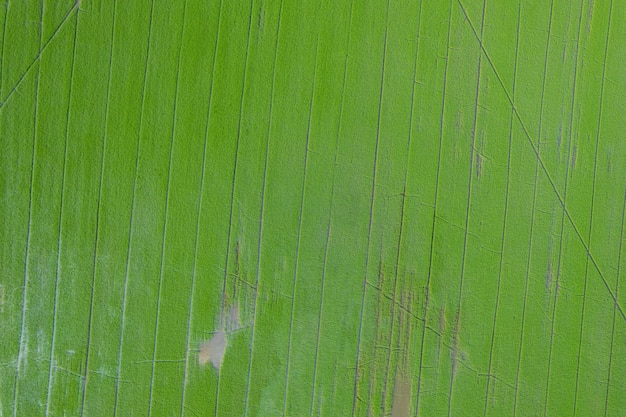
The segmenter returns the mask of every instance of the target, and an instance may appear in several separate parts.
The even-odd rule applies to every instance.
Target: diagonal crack
[[[8,101],[17,90],[26,77],[34,67],[37,62],[41,59],[42,55],[47,48],[55,38],[60,31],[65,25],[71,15],[79,10],[79,2],[76,2],[68,11],[64,17],[61,22],[54,31],[50,37],[44,44],[39,51],[35,57],[27,67],[17,81],[9,91],[5,98],[0,98],[0,110],[4,107]]]
[[[532,137],[527,128],[512,99],[511,95],[507,90],[505,85],[492,60],[484,46],[482,40],[471,21],[467,12],[460,0],[456,0],[463,13],[489,65],[492,69],[505,95],[507,100],[511,106],[516,118],[519,122],[525,135],[542,170],[546,176],[555,195],[578,239],[581,243],[588,257],[591,261],[607,291],[613,300],[615,305],[623,319],[626,323],[626,315],[615,294],[609,285],[605,276],[590,250],[589,246],[585,241],[574,220],[566,206],[563,198],[559,192],[554,181],[540,155],[537,147],[533,141]]]

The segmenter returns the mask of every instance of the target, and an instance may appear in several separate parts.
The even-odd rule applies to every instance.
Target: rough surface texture
[[[626,247],[625,242],[626,138],[626,0],[0,0],[0,416],[354,416],[431,416],[626,416]]]

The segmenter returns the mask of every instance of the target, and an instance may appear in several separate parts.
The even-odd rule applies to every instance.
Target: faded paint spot
[[[236,303],[231,307],[229,308],[226,314],[224,319],[223,328],[228,332],[232,332],[240,329],[241,327],[239,317],[239,311],[238,304]]]
[[[216,370],[220,370],[226,347],[226,336],[224,330],[218,330],[213,337],[209,340],[201,343],[199,347],[198,358],[198,362],[200,366],[204,366],[210,361]]]
[[[480,177],[482,173],[482,156],[478,153],[476,153],[476,171],[477,177]]]
[[[216,331],[211,339],[200,342],[198,349],[198,365],[203,366],[211,362],[214,368],[219,371],[221,367],[227,345],[227,336],[231,333],[242,329],[239,318],[239,311],[238,304],[234,303],[221,318],[220,323],[220,329]]]
[[[444,332],[446,328],[445,308],[443,305],[439,311],[439,318],[438,329],[441,336]]]
[[[410,380],[399,373],[396,373],[394,384],[393,398],[391,412],[391,417],[408,417],[410,413],[411,384]]]
[[[28,345],[29,337],[27,328],[25,328],[21,336],[19,349],[17,361],[18,372],[22,372],[22,366],[26,366],[28,361],[28,357],[29,349]]]
[[[459,111],[457,111],[455,119],[455,126],[458,132],[462,131],[463,125],[462,121],[461,112]]]
[[[549,263],[545,279],[545,284],[547,292],[548,291],[550,291],[553,282],[552,263]]]
[[[587,14],[586,29],[587,34],[591,31],[592,21],[593,12],[594,4],[594,0],[591,0],[588,5]]]
[[[458,344],[456,343],[456,339],[455,339],[451,349],[452,372],[452,377],[453,381],[455,379],[458,366]]]
[[[574,143],[573,152],[571,163],[571,167],[573,171],[574,170],[576,165],[577,155],[577,145],[575,144]]]

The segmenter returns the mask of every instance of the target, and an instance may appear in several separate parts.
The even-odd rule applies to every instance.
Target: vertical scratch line
[[[19,392],[20,370],[27,342],[25,335],[27,331],[26,327],[26,313],[28,302],[29,270],[30,252],[30,244],[32,232],[32,226],[34,187],[34,183],[36,160],[37,136],[39,101],[39,84],[41,69],[39,64],[37,71],[35,86],[36,93],[34,106],[33,125],[33,139],[31,151],[32,152],[29,196],[27,226],[27,230],[24,261],[24,271],[22,293],[22,305],[19,343],[14,384],[13,389],[13,417],[17,415]],[[40,4],[40,11],[42,23],[40,26],[39,41],[41,46],[43,35],[43,24],[44,2],[42,0]],[[4,57],[4,36],[3,34],[2,49],[2,60]],[[7,11],[5,15],[5,20],[4,25],[6,30],[6,15],[8,15],[8,1],[6,4]],[[0,67],[0,77],[2,74],[2,67]],[[0,79],[0,92],[2,80]]]
[[[248,35],[246,49],[240,101],[240,105],[235,152],[232,175],[231,200],[229,215],[229,224],[228,229],[223,284],[222,294],[226,293],[230,252],[232,237],[233,216],[235,199],[235,191],[239,154],[239,147],[241,136],[241,128],[243,116],[243,108],[247,75],[252,24],[254,0],[250,0],[250,4],[248,28]],[[214,416],[218,416],[219,398],[221,373],[218,373],[215,391],[215,397]],[[221,317],[224,317],[225,306],[226,298],[222,296]],[[254,292],[258,291],[257,287]]]
[[[258,311],[258,298],[260,278],[261,260],[262,255],[261,251],[263,239],[263,227],[265,211],[267,180],[267,176],[269,161],[271,134],[272,118],[274,95],[274,90],[276,78],[276,67],[278,52],[277,54],[280,35],[280,30],[282,11],[282,0],[281,0],[278,19],[276,41],[274,51],[274,59],[272,73],[272,79],[270,97],[270,105],[268,119],[268,125],[264,166],[262,191],[261,194],[261,204],[259,220],[259,235],[257,249],[257,259],[255,283],[254,314],[253,323],[250,340],[250,351],[248,363],[248,370],[246,387],[244,405],[244,416],[247,416],[249,401],[250,388],[252,384],[252,368],[254,357],[254,349],[256,322]]]
[[[452,19],[452,8],[453,0],[450,0],[449,7],[448,25],[445,60],[443,78],[442,100],[440,116],[439,137],[439,145],[437,161],[437,169],[435,179],[435,187],[432,222],[428,267],[428,271],[425,289],[427,295],[429,293],[433,267],[434,249],[434,244],[436,233],[437,212],[439,191],[439,182],[441,167],[441,157],[442,153],[444,122],[446,98],[447,86],[447,75],[448,71],[451,33]],[[418,387],[416,397],[415,416],[419,415],[419,403],[422,392],[422,379],[423,361],[427,323],[426,319],[429,305],[429,296],[426,296],[424,308],[424,323],[421,337],[419,358]]]
[[[213,62],[211,72],[211,81],[208,102],[205,129],[199,193],[196,214],[196,228],[194,242],[194,254],[189,298],[190,302],[188,311],[185,364],[183,379],[182,393],[180,415],[182,417],[184,413],[186,396],[186,388],[188,380],[190,360],[191,332],[193,319],[194,295],[199,251],[198,251],[200,236],[200,224],[202,213],[204,186],[206,178],[206,164],[208,149],[209,128],[211,116],[211,108],[213,97],[217,53],[217,49],[221,24],[221,12],[222,0],[220,0],[218,7],[218,16],[215,43],[213,47]]]
[[[130,278],[130,265],[132,253],[132,247],[136,201],[136,196],[141,146],[141,139],[145,101],[147,86],[148,64],[150,56],[154,6],[154,0],[152,0],[150,12],[145,64],[144,69],[144,76],[141,94],[141,101],[137,134],[136,158],[135,162],[133,184],[131,199],[131,210],[129,222],[129,232],[126,257],[126,263],[120,327],[119,336],[117,367],[117,372],[115,384],[115,397],[113,414],[117,417],[120,393],[120,382],[122,370],[124,335],[127,300],[128,300],[128,285]]]
[[[269,162],[269,154],[271,134],[268,134],[272,127],[269,127],[266,144],[263,181],[261,196],[261,206],[259,220],[259,235],[257,247],[257,259],[255,283],[255,294],[253,312],[253,323],[250,340],[250,352],[249,356],[246,389],[244,404],[244,416],[247,416],[247,412],[249,401],[249,394],[252,383],[252,366],[254,354],[254,349],[256,321],[258,313],[258,302],[260,278],[261,258],[261,251],[263,240],[263,226],[265,210],[265,201],[267,185],[267,174]],[[270,104],[270,114],[269,118],[271,119],[272,110]]]
[[[467,250],[467,241],[471,206],[473,179],[475,140],[477,127],[480,96],[482,61],[483,54],[480,53],[478,59],[477,78],[475,96],[474,117],[471,137],[470,150],[470,158],[467,195],[466,216],[464,230],[464,238],[459,289],[457,309],[457,317],[455,325],[454,342],[454,350],[458,344],[458,334],[459,320],[463,296],[463,289]],[[448,399],[448,417],[450,417],[452,412],[452,403],[454,388],[456,363],[458,359],[453,350]],[[484,28],[486,0],[483,0],[480,35],[480,43],[482,46],[482,40]]]
[[[253,320],[250,339],[250,352],[248,360],[247,380],[246,385],[244,401],[244,416],[247,416],[249,397],[249,393],[251,385],[252,366],[254,349],[254,341],[257,317],[261,261],[261,250],[263,239],[263,224],[265,212],[265,203],[269,154],[271,136],[272,116],[273,107],[277,49],[279,39],[280,23],[280,19],[277,24],[277,36],[272,74],[272,84],[270,92],[268,124],[264,164],[263,177],[263,182],[261,192],[261,202],[259,218],[258,238],[257,247],[257,260],[254,290],[255,288],[253,311]],[[250,41],[251,38],[254,0],[250,4],[250,14],[248,32],[248,39],[247,43],[241,99],[239,126],[240,130],[243,117],[245,91],[248,69]],[[231,214],[229,230],[229,241],[230,239],[230,226],[232,226],[232,209]],[[233,201],[234,199],[235,177],[233,177]],[[239,143],[240,134],[239,129],[237,143]],[[223,312],[225,307],[225,298],[223,301]],[[216,414],[218,409],[216,399]],[[217,377],[221,380],[221,375]]]
[[[411,94],[411,103],[409,113],[409,120],[404,179],[404,187],[402,197],[401,226],[398,241],[398,251],[396,261],[396,281],[398,274],[398,267],[400,260],[401,249],[404,226],[405,204],[409,174],[411,148],[413,136],[416,88],[417,84],[413,78]],[[419,47],[419,39],[421,27],[422,9],[423,0],[420,0],[418,7],[418,18],[416,32],[416,40],[415,55],[413,71],[413,77],[417,74],[420,48]],[[410,347],[411,341],[409,336],[406,343],[405,361],[408,356],[406,352],[410,352]],[[405,333],[409,335],[411,324],[410,319],[408,319],[406,325]],[[395,297],[397,289],[394,289],[394,297]],[[408,368],[408,362],[404,365]],[[409,306],[412,300],[409,300]],[[426,321],[424,321],[424,326],[426,325]],[[409,395],[411,388],[409,386]],[[393,410],[393,401],[392,408]],[[410,411],[410,403],[409,408]]]
[[[385,21],[385,31],[383,45],[382,63],[380,85],[379,102],[377,120],[377,127],[372,189],[370,212],[370,223],[368,227],[368,243],[370,240],[370,235],[373,224],[375,197],[375,192],[378,169],[378,160],[381,130],[384,95],[384,91],[388,45],[388,38],[390,1],[388,0],[387,3]],[[392,297],[392,304],[389,347],[387,364],[381,399],[382,413],[385,414],[386,410],[386,400],[388,385],[389,374],[392,354],[391,347],[393,336],[396,307],[396,294],[397,286],[398,266],[396,262],[396,268],[394,278],[394,293]],[[399,258],[400,246],[402,234],[402,222],[404,218],[404,208],[405,196],[403,192],[402,201],[401,224],[398,242],[398,256],[397,261]],[[362,310],[366,309],[363,304]]]
[[[294,269],[291,300],[292,298],[291,308],[286,362],[285,385],[283,399],[283,415],[287,415],[287,402],[289,383],[289,378],[291,354],[291,344],[293,333],[293,328],[298,271],[299,266],[301,234],[303,219],[303,210],[305,199],[305,189],[306,185],[310,138],[314,96],[315,92],[315,85],[317,74],[317,64],[319,48],[319,35],[316,40],[316,47],[314,64],[313,79],[311,87],[311,95],[305,144],[305,153],[303,167],[303,176],[301,188],[302,190],[300,204],[295,255]],[[280,14],[282,12],[282,0],[281,2]]]
[[[556,281],[553,300],[551,320],[550,344],[549,348],[544,403],[544,417],[548,415],[548,404],[550,388],[550,379],[552,367],[553,348],[556,314],[558,303],[559,284],[561,276],[563,242],[564,226],[566,218],[572,218],[566,213],[565,204],[567,198],[569,175],[571,152],[573,121],[575,109],[576,92],[579,60],[579,43],[582,25],[583,11],[584,1],[581,0],[581,5],[578,23],[577,39],[575,53],[572,93],[571,100],[571,111],[569,121],[569,137],[567,155],[568,155],[565,167],[564,184],[561,227],[559,248],[559,252]],[[586,249],[589,256],[591,252],[588,245],[587,246],[576,228],[575,229],[580,240]]]
[[[45,415],[50,416],[51,400],[51,396],[53,380],[53,370],[55,366],[55,360],[54,356],[55,352],[56,333],[58,310],[58,300],[60,292],[60,286],[59,284],[61,272],[61,253],[63,229],[63,214],[65,191],[65,182],[67,171],[67,163],[69,136],[69,128],[70,122],[75,61],[77,40],[78,20],[78,12],[75,16],[72,62],[70,73],[70,80],[68,94],[68,104],[66,118],[64,153],[64,157],[62,171],[62,180],[60,200],[58,237],[57,248],[57,266],[55,274],[55,291],[53,305],[52,336],[49,360],[48,382],[46,400],[46,408]]]
[[[609,2],[609,13],[607,25],[607,36],[606,34],[601,81],[601,85],[599,97],[599,105],[594,156],[593,177],[592,183],[590,212],[588,238],[588,245],[590,251],[591,249],[591,244],[593,225],[593,214],[595,199],[595,194],[597,174],[597,165],[603,106],[604,93],[605,89],[605,77],[607,64],[612,8],[612,0]],[[583,339],[584,323],[587,289],[589,262],[589,256],[586,257],[585,268],[584,281],[580,330],[578,352],[575,389],[574,394],[574,415],[576,415],[577,410],[580,368],[581,362]],[[582,19],[582,9],[581,11],[581,21]]]
[[[607,417],[609,402],[609,396],[611,384],[613,356],[614,351],[615,335],[616,322],[618,305],[617,303],[619,292],[619,282],[620,284],[622,254],[624,239],[624,226],[626,218],[626,190],[625,192],[622,213],[619,250],[618,253],[615,289],[615,300],[614,300],[610,350],[606,388],[605,399],[605,405],[604,417]],[[608,53],[608,47],[610,35],[610,28],[613,5],[613,1],[611,0],[609,7],[609,14],[607,28],[607,34],[605,46],[605,58],[604,67],[606,67],[606,61]],[[605,72],[603,68],[602,88],[604,88],[604,78]],[[599,127],[601,122],[601,116],[599,113]],[[602,106],[603,99],[600,102]]]
[[[153,352],[150,384],[148,416],[152,415],[154,384],[156,370],[158,341],[159,331],[159,321],[161,309],[161,298],[165,265],[166,240],[170,199],[170,195],[172,171],[172,164],[176,133],[176,122],[178,107],[178,101],[180,78],[180,68],[182,52],[182,47],[187,5],[187,1],[184,0],[181,26],[180,41],[178,49],[178,53],[176,73],[176,78],[173,107],[171,137],[168,162],[167,179],[165,198],[164,220],[163,224],[161,248],[161,257],[157,295],[157,305],[155,317],[155,330],[153,344]]]
[[[399,267],[402,249],[406,204],[406,197],[409,174],[410,159],[413,134],[413,119],[415,108],[416,83],[414,79],[412,83],[411,102],[409,116],[408,135],[406,149],[404,183],[401,204],[400,229],[398,239],[398,250],[396,256],[396,264],[394,282],[393,307],[392,314],[395,314],[398,274],[399,276]],[[417,74],[417,68],[419,56],[419,36],[421,27],[422,7],[422,1],[420,0],[418,7],[418,18],[416,32],[416,44],[413,74]],[[387,378],[385,382],[385,390],[389,375],[389,370],[391,367],[391,361],[392,339],[391,337],[388,349],[390,355],[387,365]],[[405,346],[405,360],[410,347],[410,337]],[[407,335],[410,333],[410,318],[407,322],[405,330]],[[393,413],[393,399],[392,401],[392,415]],[[392,317],[392,326],[395,321]],[[400,321],[403,319],[401,315]]]
[[[370,254],[371,238],[373,226],[374,208],[376,193],[376,189],[377,171],[380,136],[380,130],[384,87],[385,65],[387,46],[388,20],[390,2],[388,0],[386,10],[386,20],[382,59],[381,80],[379,94],[379,102],[377,116],[376,141],[375,142],[373,170],[371,191],[367,238],[365,266],[365,270],[363,280],[360,317],[357,335],[357,348],[355,366],[355,377],[352,414],[354,417],[357,396],[358,394],[358,368],[361,357],[361,340],[365,307],[365,301],[367,290],[367,277],[370,261]]]
[[[325,283],[328,251],[331,233],[331,228],[335,188],[335,180],[337,157],[337,153],[335,152],[332,180],[330,208],[328,216],[326,239],[325,243],[322,270],[320,296],[320,303],[318,312],[315,354],[313,366],[313,377],[311,393],[311,401],[309,417],[313,416],[317,383],[317,373],[319,358],[319,348],[321,336],[321,332],[322,316],[324,301]],[[322,397],[321,395],[318,400],[318,415],[321,415]]]
[[[351,0],[350,3],[347,32],[345,47],[345,55],[344,60],[343,75],[340,104],[337,127],[337,133],[335,139],[335,144],[334,161],[336,166],[338,147],[345,102],[345,94],[347,78],[348,56],[348,50],[350,45],[352,24],[352,20],[354,1]],[[355,370],[354,392],[352,410],[352,414],[353,416],[356,402],[357,395],[358,371]],[[360,340],[360,326],[359,328],[359,332],[357,336],[357,340]],[[334,188],[331,192],[331,205],[332,203],[332,195],[334,192]],[[333,174],[333,188],[334,186],[334,172]],[[357,366],[358,364],[358,352],[357,354]],[[365,286],[362,290],[365,291]]]
[[[499,266],[495,304],[490,345],[485,399],[483,415],[486,417],[487,414],[493,363],[493,348],[494,348],[498,314],[498,310],[500,302],[500,295],[505,247],[506,228],[508,217],[511,164],[511,159],[513,136],[514,114],[512,105],[511,107],[509,126],[509,137],[507,161],[507,174],[505,192],[505,201],[501,239]],[[513,69],[512,99],[515,103],[515,97],[517,74],[517,68],[519,52],[520,23],[521,19],[521,1],[518,5],[518,10],[516,34],[515,53]]]
[[[101,206],[106,154],[108,129],[108,121],[110,105],[110,97],[113,62],[113,52],[115,36],[116,0],[113,0],[113,18],[111,32],[111,42],[109,54],[109,66],[107,82],[107,89],[104,120],[104,129],[102,139],[100,169],[100,176],[97,202],[95,234],[93,253],[93,262],[91,282],[91,286],[90,305],[88,317],[88,325],[84,365],[83,386],[81,398],[80,415],[84,415],[87,388],[88,386],[89,361],[90,357],[93,319],[93,310],[95,298],[95,288],[99,242],[100,230],[100,222]]]
[[[531,222],[530,226],[526,268],[525,275],[525,282],[524,295],[519,342],[518,358],[517,363],[515,388],[514,403],[514,412],[513,417],[517,416],[517,408],[519,392],[519,380],[521,368],[521,360],[523,349],[523,340],[525,325],[527,302],[532,254],[533,235],[534,231],[536,209],[536,202],[538,183],[538,178],[540,159],[537,157],[535,160],[535,169],[533,193],[531,213]],[[541,136],[543,119],[547,73],[547,64],[549,56],[550,35],[552,30],[553,0],[551,0],[548,22],[548,31],[546,39],[546,44],[542,82],[541,96],[540,101],[538,130],[537,137],[537,155],[538,155],[541,148]],[[515,111],[514,105],[512,104],[513,111]]]
[[[605,406],[604,416],[606,417],[608,412],[609,398],[611,383],[611,371],[613,360],[614,345],[615,339],[615,334],[617,311],[616,304],[614,304],[613,311],[613,315],[611,335],[611,344],[607,380],[606,387],[605,402],[604,406]],[[621,256],[623,248],[624,238],[624,231],[626,216],[626,191],[625,191],[623,203],[621,223],[620,240],[617,264],[615,291],[616,297],[618,294],[620,281],[620,277],[622,269],[622,258]]]
[[[5,70],[4,61],[4,57],[6,34],[7,23],[9,12],[9,6],[10,2],[8,0],[4,2],[5,9],[5,13],[3,22],[2,37],[2,41],[0,45],[0,99],[2,96],[2,87],[4,75],[4,68]],[[40,42],[41,45],[41,39]]]
[[[339,139],[340,138],[341,124],[345,101],[345,95],[347,75],[347,70],[348,54],[346,53],[344,59],[343,79],[342,84],[340,105],[337,126],[337,133],[335,137],[335,141],[334,164],[336,168],[337,154]],[[346,42],[346,52],[350,43],[350,32],[352,24],[353,1],[351,0],[350,4]],[[329,220],[332,213],[332,205],[334,190],[334,178],[335,174],[333,170],[333,177],[331,191],[331,213],[329,213]],[[312,392],[315,390],[315,382],[313,382]],[[313,405],[313,399],[312,401],[310,411],[311,414]],[[285,399],[284,412],[286,409],[286,401]],[[319,330],[318,328],[317,338],[319,339]],[[320,315],[322,306],[320,302]],[[314,365],[314,375],[315,373],[316,365]],[[316,348],[316,358],[317,356],[317,346]],[[325,271],[325,267],[323,267],[323,271]],[[318,42],[316,48],[319,46]],[[296,298],[293,296],[292,300]],[[312,396],[314,400],[314,393]],[[308,144],[307,146],[307,152],[308,150]],[[315,374],[313,379],[315,380]],[[285,396],[286,399],[287,392]],[[317,58],[317,51],[316,56]]]

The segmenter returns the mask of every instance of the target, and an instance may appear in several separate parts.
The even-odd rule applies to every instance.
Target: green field
[[[625,416],[626,408],[626,237],[624,233],[626,198],[626,2],[621,0],[406,0],[175,0],[4,0],[0,12],[0,416],[515,416]],[[226,348],[221,366],[213,366],[204,350],[225,331]]]

